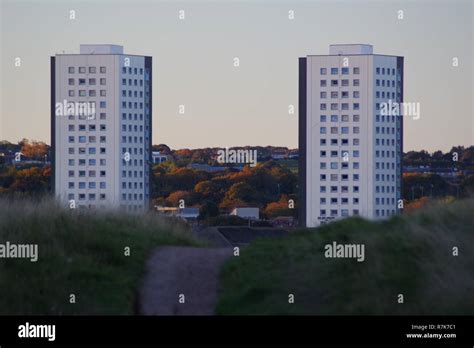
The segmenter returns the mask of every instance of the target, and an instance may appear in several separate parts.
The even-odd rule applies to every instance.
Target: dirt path
[[[140,300],[138,306],[139,314],[146,315],[213,315],[217,300],[218,274],[223,262],[232,255],[232,248],[204,248],[182,247],[160,247],[155,250],[147,263],[147,272],[140,295]],[[180,303],[180,294],[184,294],[184,303]]]

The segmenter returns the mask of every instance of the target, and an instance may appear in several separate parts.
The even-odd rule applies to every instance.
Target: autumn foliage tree
[[[45,156],[48,152],[49,148],[49,146],[43,142],[37,141],[29,141],[28,139],[24,139],[19,143],[21,146],[21,151],[22,155],[35,160],[44,160]]]

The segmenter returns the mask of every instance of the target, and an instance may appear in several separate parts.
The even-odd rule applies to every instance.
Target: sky
[[[153,56],[153,144],[165,143],[173,149],[254,145],[298,147],[298,57],[314,54],[329,54],[329,44],[346,43],[366,43],[374,46],[374,53],[405,56],[405,101],[420,103],[421,116],[419,120],[406,119],[404,126],[404,150],[448,150],[455,145],[474,146],[473,0],[424,1],[198,1],[71,1],[25,1],[1,0],[0,83],[0,139],[16,142],[25,137],[50,143],[50,100],[49,59],[57,53],[79,53],[79,44],[123,44],[125,53]],[[289,105],[296,105],[294,115],[288,113]],[[178,114],[179,105],[185,105],[185,114]],[[185,20],[179,18],[179,10],[185,10]],[[15,58],[21,58],[21,66],[15,67]],[[75,11],[76,19],[69,19],[71,9]],[[453,67],[453,58],[457,58],[459,66]],[[294,19],[289,20],[289,11],[294,11]],[[234,58],[239,58],[239,67],[234,66]]]

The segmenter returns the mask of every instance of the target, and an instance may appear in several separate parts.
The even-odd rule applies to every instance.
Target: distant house
[[[166,207],[159,206],[155,206],[157,212],[165,216],[173,216],[181,218],[187,220],[194,220],[198,218],[200,213],[199,212],[199,208],[190,207],[188,208]]]
[[[288,156],[289,159],[298,159],[299,157],[299,153],[297,149],[295,150],[290,150]]]
[[[188,219],[197,219],[199,216],[199,208],[190,207],[188,208],[180,208],[178,211],[178,216],[184,219],[190,220]]]
[[[273,151],[271,157],[276,160],[280,159],[284,159],[288,158],[288,150],[286,149],[276,149],[274,150]]]
[[[161,153],[160,151],[153,151],[152,154],[152,158],[153,164],[160,164],[168,160],[169,158],[169,156]]]
[[[241,207],[237,208],[234,208],[230,214],[231,215],[237,216],[246,219],[255,220],[259,220],[259,208],[249,207]]]
[[[234,170],[240,171],[244,168],[242,167],[234,167],[216,166],[212,166],[205,164],[195,163],[192,163],[188,164],[187,168],[197,170],[213,173],[216,172],[228,170],[231,170],[236,171]]]

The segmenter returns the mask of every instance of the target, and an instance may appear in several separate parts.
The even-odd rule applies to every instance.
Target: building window
[[[341,73],[344,75],[348,75],[349,73],[349,68],[345,67],[341,68]]]
[[[106,90],[100,90],[100,96],[105,97],[106,95]]]
[[[72,78],[68,79],[68,85],[74,85],[75,83],[74,84],[74,80],[75,79]]]
[[[338,73],[338,68],[331,68],[331,75],[337,75]]]
[[[79,67],[79,73],[82,74],[86,73],[86,68],[84,67]]]
[[[100,81],[100,85],[106,85],[106,79],[105,78],[101,78]]]
[[[327,69],[325,68],[320,68],[320,75],[326,75],[327,73]]]
[[[354,67],[353,70],[353,74],[359,74],[360,72],[360,68],[358,67]]]
[[[96,73],[96,67],[89,67],[89,73],[94,74],[92,73]]]
[[[69,73],[72,74],[75,72],[75,68],[73,67],[69,67],[68,70]]]
[[[101,68],[100,66],[100,73],[106,73],[106,67],[102,66]]]

